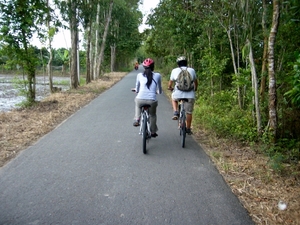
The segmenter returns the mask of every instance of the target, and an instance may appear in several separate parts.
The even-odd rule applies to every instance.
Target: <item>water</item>
[[[17,104],[21,103],[22,101],[26,100],[26,98],[18,95],[19,91],[18,90],[14,85],[13,80],[16,77],[12,75],[0,75],[0,112],[6,112],[18,107]],[[36,100],[39,101],[41,100],[50,94],[48,82],[48,77],[39,76],[35,78],[37,83],[36,86]],[[67,77],[53,77],[53,82],[59,82],[66,81],[68,81],[63,83],[69,83],[71,78]],[[69,89],[69,85],[54,85],[54,86],[63,88],[61,89],[63,90],[67,90]],[[22,79],[21,75],[19,78]]]

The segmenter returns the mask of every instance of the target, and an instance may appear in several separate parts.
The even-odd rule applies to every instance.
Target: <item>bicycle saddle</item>
[[[181,101],[188,102],[188,99],[186,98],[179,98],[178,101]]]
[[[144,108],[142,107],[146,108],[150,108],[152,106],[148,104],[145,104],[141,105],[141,108]]]

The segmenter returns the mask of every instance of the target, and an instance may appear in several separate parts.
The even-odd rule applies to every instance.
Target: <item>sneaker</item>
[[[175,111],[173,116],[172,119],[173,120],[178,120],[179,114],[177,111]]]
[[[138,127],[136,126],[140,126],[140,125],[139,121],[134,121],[133,126]]]
[[[191,136],[192,132],[190,128],[186,128],[186,132],[189,136],[190,134]]]
[[[155,138],[156,137],[158,136],[157,133],[151,133],[151,137]]]

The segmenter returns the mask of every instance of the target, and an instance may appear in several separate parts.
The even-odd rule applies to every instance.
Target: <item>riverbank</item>
[[[19,76],[13,75],[6,75],[0,74],[0,112],[6,112],[18,108],[18,104],[22,103],[27,98],[19,95],[19,89],[16,83],[16,79],[22,80],[22,76],[18,75]],[[40,75],[36,77],[36,101],[40,101],[44,98],[50,95],[48,78]],[[65,91],[69,89],[70,78],[62,76],[54,76],[53,81],[55,85]]]

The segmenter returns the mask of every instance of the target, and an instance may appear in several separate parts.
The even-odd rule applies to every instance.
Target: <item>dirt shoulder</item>
[[[268,159],[253,149],[248,146],[215,137],[214,135],[194,126],[193,128],[194,138],[202,147],[210,157],[234,193],[237,195],[241,202],[249,212],[256,224],[300,224],[300,165],[286,165],[286,170],[284,174],[278,175],[268,167]],[[127,73],[112,73],[104,75],[104,78],[78,88],[77,90],[53,94],[37,104],[36,106],[22,110],[15,110],[10,112],[0,113],[0,167],[4,165],[17,155],[21,151],[55,128],[59,124],[117,82],[124,77]],[[279,201],[283,201],[287,207],[285,210],[279,210],[278,205]]]
[[[89,103],[89,102],[123,78],[128,73],[111,73],[104,75],[101,79],[92,82],[87,85],[81,86],[75,90],[64,92],[55,93],[44,99],[33,107],[20,110],[15,110],[8,112],[4,112],[0,113],[0,167],[16,156],[19,152],[37,141],[38,139],[52,130],[60,123],[82,107]]]

